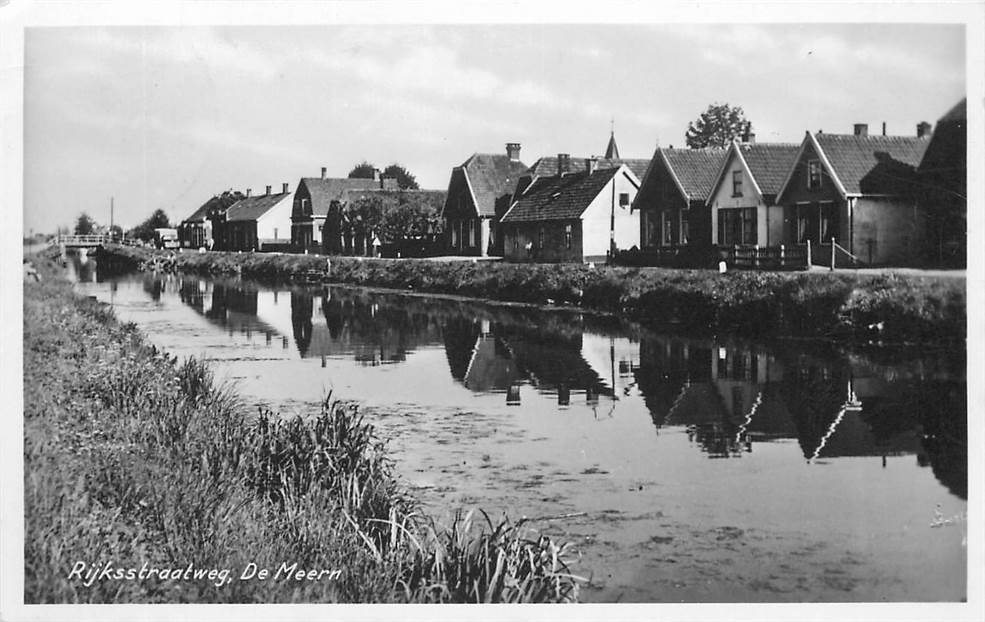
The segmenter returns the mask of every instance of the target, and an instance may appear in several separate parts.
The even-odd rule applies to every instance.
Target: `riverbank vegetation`
[[[739,333],[750,336],[787,336],[858,342],[915,343],[963,342],[966,334],[966,302],[965,279],[900,274],[804,273],[733,271],[725,274],[704,270],[603,267],[563,264],[517,264],[486,262],[438,262],[426,260],[387,260],[284,254],[179,252],[175,263],[180,270],[204,274],[238,274],[252,278],[318,281],[475,297],[503,301],[570,306],[616,314],[651,325],[668,324],[703,333]],[[133,269],[153,258],[153,250],[112,246],[103,253],[109,264]]]
[[[480,513],[459,514],[450,526],[425,518],[397,479],[384,444],[354,407],[326,400],[320,412],[309,418],[282,419],[269,412],[248,412],[229,389],[217,385],[208,366],[195,359],[180,361],[148,344],[133,324],[119,324],[109,307],[75,294],[53,264],[41,261],[42,281],[24,283],[25,599],[26,603],[265,602],[565,602],[577,600],[579,582],[567,569],[568,547],[507,520],[495,521]],[[140,574],[149,569],[168,570],[167,579]],[[270,569],[267,580],[259,579],[259,569]],[[194,570],[217,571],[197,578]],[[101,573],[109,565],[123,572]]]

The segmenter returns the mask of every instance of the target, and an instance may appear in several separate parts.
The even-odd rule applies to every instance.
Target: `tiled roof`
[[[597,165],[598,169],[616,168],[624,163],[641,180],[650,163],[650,159],[611,159],[599,158]],[[525,172],[525,176],[552,176],[557,174],[558,160],[556,156],[540,158]],[[569,172],[580,172],[586,170],[585,163],[585,157],[570,157]]]
[[[618,168],[598,169],[590,174],[586,171],[559,176],[543,177],[535,181],[503,218],[503,222],[515,222],[553,220],[565,220],[579,218],[585,210],[598,195],[619,170]]]
[[[460,166],[466,173],[476,201],[476,208],[480,216],[495,216],[496,199],[504,195],[512,195],[518,181],[528,166],[517,160],[512,160],[505,154],[483,154],[475,153]]]
[[[277,193],[279,194],[260,195],[244,198],[232,205],[226,212],[226,221],[228,222],[256,220],[276,205],[282,200],[288,197],[291,193]]]
[[[365,190],[379,188],[380,184],[378,180],[359,178],[325,178],[316,177],[312,178],[302,178],[300,182],[305,184],[311,197],[311,212],[313,216],[323,216],[327,214],[332,201],[344,200],[349,190]]]
[[[929,138],[872,135],[864,136],[852,135],[816,134],[816,139],[832,168],[848,194],[899,194],[900,184],[909,182],[913,171],[919,165],[929,143]]]
[[[739,147],[753,177],[764,195],[776,195],[779,191],[793,165],[799,151],[800,144],[788,143],[740,143]]]
[[[204,203],[199,207],[187,218],[182,223],[195,223],[204,222],[208,214],[208,210],[215,196]]]
[[[961,174],[967,167],[966,151],[967,143],[967,128],[966,99],[962,99],[938,121],[919,167],[921,173],[938,175],[943,174],[952,175],[956,173]]]
[[[724,160],[727,151],[723,149],[685,149],[661,148],[659,152],[664,155],[672,171],[692,201],[707,201]]]

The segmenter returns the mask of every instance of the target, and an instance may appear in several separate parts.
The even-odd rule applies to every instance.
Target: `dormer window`
[[[809,160],[807,168],[807,188],[810,190],[816,190],[821,188],[822,179],[821,168],[819,160]]]
[[[733,188],[732,197],[738,197],[742,196],[742,188],[743,178],[742,171],[733,171],[732,176],[732,182]]]

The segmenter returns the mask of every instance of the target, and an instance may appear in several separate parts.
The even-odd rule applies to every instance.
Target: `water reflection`
[[[301,359],[343,359],[370,366],[405,364],[417,349],[442,348],[452,380],[477,395],[500,394],[507,405],[521,406],[526,385],[561,410],[585,404],[599,417],[618,416],[621,401],[642,401],[658,434],[665,428],[684,429],[695,449],[716,460],[751,455],[761,443],[796,442],[805,461],[816,464],[841,458],[868,457],[912,456],[918,465],[931,468],[935,477],[955,495],[967,498],[967,446],[963,353],[881,361],[831,351],[813,352],[793,346],[771,347],[738,341],[714,341],[655,334],[594,317],[332,287],[275,291],[244,282],[144,274],[143,288],[155,302],[168,292],[231,335],[264,334],[267,347],[278,341],[286,348],[290,339]]]

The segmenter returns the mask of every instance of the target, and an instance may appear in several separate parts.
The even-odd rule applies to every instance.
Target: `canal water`
[[[608,602],[734,602],[957,601],[966,598],[967,464],[965,352],[855,353],[785,342],[765,344],[737,339],[699,339],[651,331],[613,319],[568,312],[333,286],[271,286],[243,281],[145,273],[103,278],[93,260],[72,266],[80,291],[113,305],[120,320],[135,322],[154,343],[177,355],[213,360],[218,376],[235,384],[248,404],[269,406],[286,416],[312,414],[326,395],[357,402],[388,443],[401,477],[432,515],[445,522],[456,509],[482,508],[492,516],[528,517],[531,528],[573,544],[572,571],[591,580],[581,599]]]

